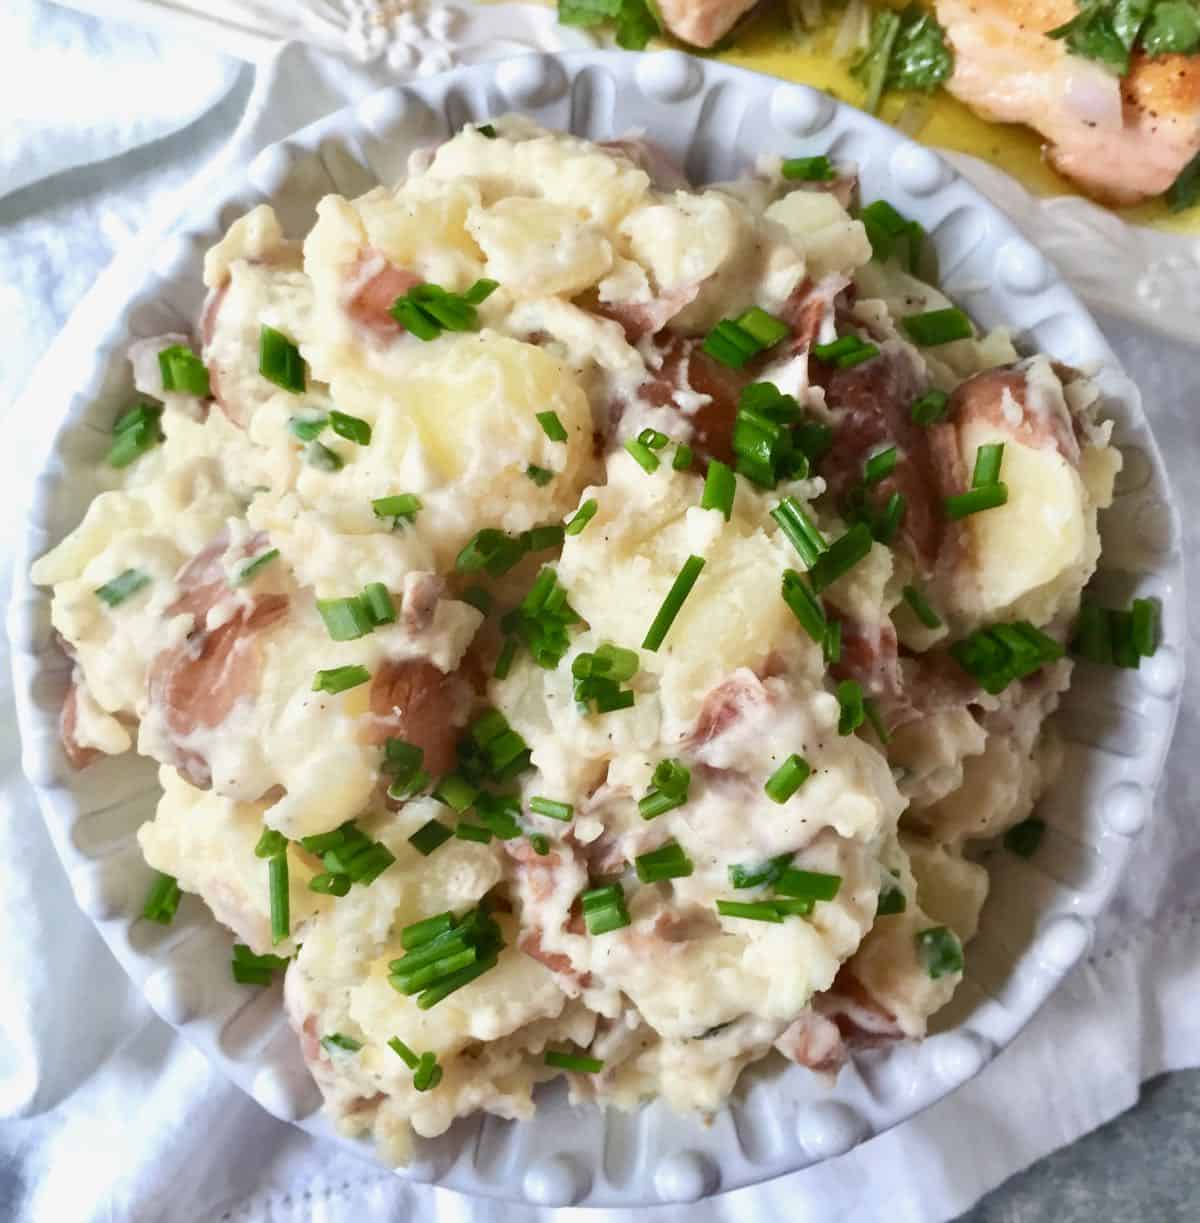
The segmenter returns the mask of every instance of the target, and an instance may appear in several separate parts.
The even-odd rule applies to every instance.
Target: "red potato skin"
[[[66,694],[60,713],[59,724],[60,740],[69,763],[75,770],[84,770],[104,754],[97,749],[81,746],[76,736],[78,716],[78,685],[73,680]]]
[[[373,678],[369,700],[373,720],[367,736],[369,742],[381,744],[389,738],[400,738],[422,749],[424,755],[422,768],[435,777],[452,771],[455,765],[457,735],[453,720],[457,703],[454,680],[427,660],[387,660]]]

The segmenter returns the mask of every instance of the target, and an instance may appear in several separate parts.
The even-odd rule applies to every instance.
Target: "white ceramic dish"
[[[1024,341],[1077,366],[1097,366],[1127,463],[1116,505],[1105,516],[1101,595],[1123,601],[1135,593],[1161,599],[1165,645],[1135,673],[1080,667],[1061,720],[1067,742],[1067,768],[1041,807],[1050,831],[1034,861],[994,854],[993,886],[979,938],[969,946],[967,977],[937,1034],[922,1044],[859,1051],[831,1091],[800,1067],[758,1066],[745,1075],[734,1098],[710,1125],[672,1115],[657,1102],[633,1115],[570,1110],[561,1087],[545,1090],[536,1120],[523,1124],[474,1117],[424,1147],[405,1175],[471,1192],[549,1204],[631,1205],[684,1200],[775,1176],[839,1154],[912,1115],[974,1075],[1020,1030],[1088,946],[1092,920],[1108,898],[1148,813],[1177,711],[1185,630],[1179,524],[1139,401],[1092,321],[1042,256],[940,158],[872,119],[815,91],[671,52],[640,56],[591,51],[561,58],[531,56],[465,69],[382,92],[263,151],[242,173],[212,184],[203,204],[181,218],[155,260],[111,285],[104,334],[79,329],[63,361],[75,393],[43,405],[47,454],[19,549],[9,627],[25,766],[79,902],[155,1009],[273,1114],[334,1139],[279,1005],[278,990],[249,991],[229,978],[230,938],[190,896],[169,929],[136,919],[149,877],[133,836],[158,799],[153,766],[129,757],[104,760],[82,774],[72,773],[59,748],[56,721],[69,667],[51,638],[48,597],[28,584],[28,564],[76,524],[94,493],[111,422],[131,386],[123,351],[132,338],[188,328],[199,315],[202,253],[235,216],[267,198],[292,233],[307,230],[315,201],[329,190],[352,194],[400,176],[409,150],[436,141],[461,124],[516,108],[541,121],[599,139],[642,127],[674,153],[697,183],[736,175],[762,152],[833,153],[860,164],[865,198],[885,197],[924,225],[938,253],[944,286],[985,326],[1013,323]]]

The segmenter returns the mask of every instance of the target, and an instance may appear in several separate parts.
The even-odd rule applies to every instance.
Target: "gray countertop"
[[[1105,1223],[1119,1220],[1130,1223],[1192,1223],[1200,1217],[1200,1069],[1163,1075],[1144,1084],[1139,1104],[1107,1125],[1013,1177],[959,1219],[959,1223]]]

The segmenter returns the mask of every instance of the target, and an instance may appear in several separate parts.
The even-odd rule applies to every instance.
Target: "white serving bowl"
[[[884,197],[924,225],[939,258],[943,287],[985,327],[1009,324],[1022,343],[1098,373],[1126,460],[1114,507],[1103,515],[1104,556],[1096,584],[1104,598],[1154,597],[1161,600],[1164,646],[1135,673],[1081,666],[1059,720],[1067,746],[1064,774],[1040,805],[1049,832],[1032,862],[1001,852],[991,855],[993,888],[959,993],[926,1042],[858,1051],[831,1090],[801,1067],[767,1064],[752,1068],[711,1125],[652,1104],[633,1114],[569,1108],[561,1083],[540,1091],[537,1118],[525,1124],[475,1116],[426,1144],[402,1175],[470,1192],[545,1204],[634,1205],[686,1200],[780,1175],[837,1155],[918,1112],[976,1074],[1026,1023],[1087,948],[1094,918],[1110,895],[1150,809],[1179,703],[1185,627],[1180,532],[1161,462],[1133,388],[1093,322],[1045,259],[940,157],[873,119],[814,90],[676,53],[588,52],[560,57],[530,56],[472,67],[383,91],[263,150],[247,167],[210,184],[203,203],[182,216],[150,260],[126,262],[124,277],[109,278],[103,302],[93,298],[58,352],[59,399],[41,404],[45,458],[20,539],[9,625],[25,767],[79,903],[157,1012],[273,1114],[337,1142],[283,1015],[277,989],[251,992],[230,980],[228,936],[190,896],[169,928],[137,919],[151,873],[140,857],[134,830],[152,814],[158,795],[154,766],[130,756],[103,760],[81,774],[71,771],[58,744],[57,715],[70,670],[50,631],[48,596],[28,583],[29,563],[76,525],[97,490],[111,421],[132,387],[123,351],[133,338],[192,328],[199,314],[202,254],[238,214],[269,199],[293,236],[308,230],[316,201],[331,190],[352,195],[402,176],[409,151],[442,139],[462,124],[512,110],[592,138],[609,138],[639,127],[671,152],[697,183],[737,176],[762,153],[832,154],[859,164],[865,200]]]

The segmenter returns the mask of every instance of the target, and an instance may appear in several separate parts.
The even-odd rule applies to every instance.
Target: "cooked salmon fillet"
[[[1074,0],[936,0],[937,15],[954,49],[957,66],[946,88],[968,105],[992,120],[1028,124],[1047,138],[1046,155],[1055,168],[1096,198],[1115,204],[1130,204],[1164,193],[1200,149],[1200,57],[1175,55],[1152,58],[1135,53],[1129,74],[1120,80],[1095,63],[1069,54],[1063,42],[1044,35],[1073,18],[1079,11]]]
[[[657,6],[665,27],[678,38],[697,47],[711,47],[723,37],[745,13],[757,4],[757,0],[660,0]]]

